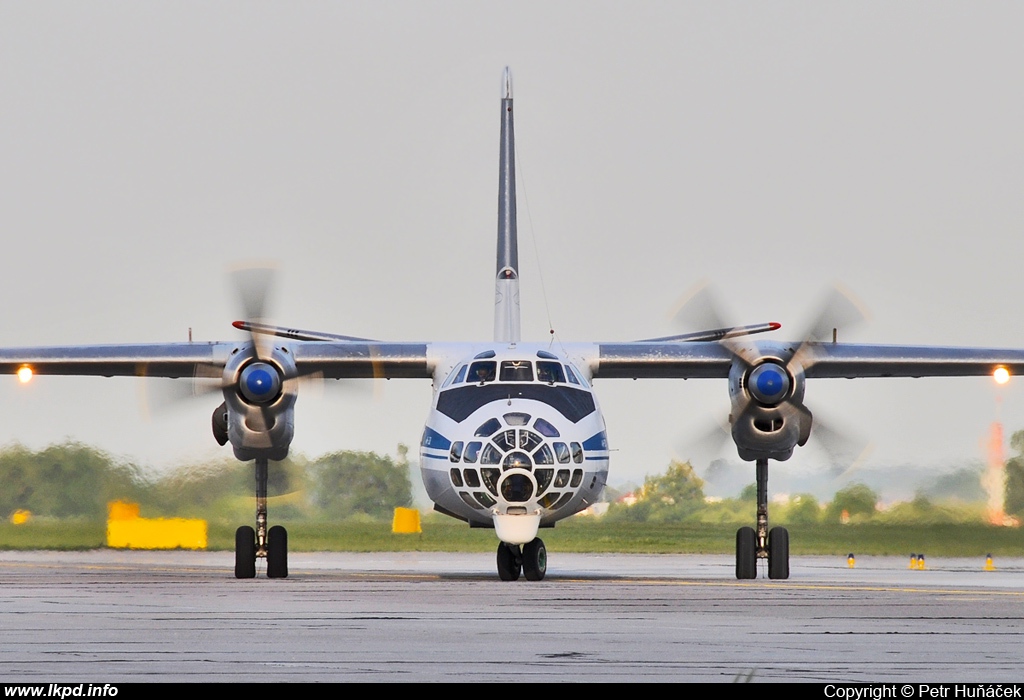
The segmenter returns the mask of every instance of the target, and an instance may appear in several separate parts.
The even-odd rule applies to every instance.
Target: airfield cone
[[[847,562],[848,568],[852,568],[851,569],[855,567],[855,558],[853,553],[849,553],[847,558]]]
[[[993,561],[991,553],[989,553],[986,557],[984,568],[985,571],[995,571],[995,567]]]
[[[918,562],[917,569],[922,571],[926,570],[925,561],[925,557],[923,553],[918,556]]]
[[[910,562],[908,568],[909,569],[913,570],[917,569],[917,556],[915,553],[911,553],[910,558]]]

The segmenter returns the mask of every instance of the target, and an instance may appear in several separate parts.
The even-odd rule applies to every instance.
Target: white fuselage
[[[439,363],[438,369],[447,375],[435,387],[432,408],[426,422],[420,450],[422,476],[428,494],[439,510],[477,526],[497,527],[499,538],[509,541],[535,536],[537,529],[581,511],[597,500],[606,482],[609,456],[605,424],[589,380],[577,365],[539,345],[521,344],[517,346],[484,348],[459,361]]]

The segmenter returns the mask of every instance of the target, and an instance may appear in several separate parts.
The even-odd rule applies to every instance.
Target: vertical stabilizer
[[[521,340],[516,210],[515,169],[512,86],[510,70],[506,67],[504,73],[501,111],[497,255],[496,276],[494,341],[515,343]]]

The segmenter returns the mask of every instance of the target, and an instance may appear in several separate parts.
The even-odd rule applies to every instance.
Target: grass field
[[[885,525],[873,524],[845,525],[818,524],[789,526],[792,554],[867,555],[906,555],[925,552],[928,556],[1024,556],[1024,532],[1019,528],[994,527],[980,524],[956,525]],[[726,524],[665,524],[606,522],[599,519],[573,518],[540,533],[549,550],[556,552],[709,553],[733,553],[736,527]],[[396,535],[390,532],[390,523],[359,520],[336,522],[282,522],[288,529],[290,551],[428,551],[485,552],[494,550],[497,541],[492,530],[474,529],[453,520],[435,515],[424,518],[422,534]],[[0,524],[0,549],[36,549],[77,550],[105,547],[105,522],[34,520],[22,525]],[[231,550],[234,546],[234,526],[210,523],[209,550]]]

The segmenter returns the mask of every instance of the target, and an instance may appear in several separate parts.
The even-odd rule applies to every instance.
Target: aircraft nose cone
[[[256,395],[264,395],[271,390],[273,382],[270,373],[263,369],[257,369],[250,373],[247,379],[247,387],[252,394]]]
[[[281,380],[275,369],[263,363],[254,363],[244,369],[240,378],[238,389],[245,399],[251,402],[263,404],[272,401],[277,395],[281,387]]]
[[[777,371],[766,371],[761,373],[757,380],[757,387],[763,394],[770,395],[775,393],[782,387],[782,379],[780,375]]]
[[[751,392],[758,401],[767,404],[775,404],[784,398],[789,389],[789,378],[783,369],[773,363],[759,365],[750,375],[748,385]]]

